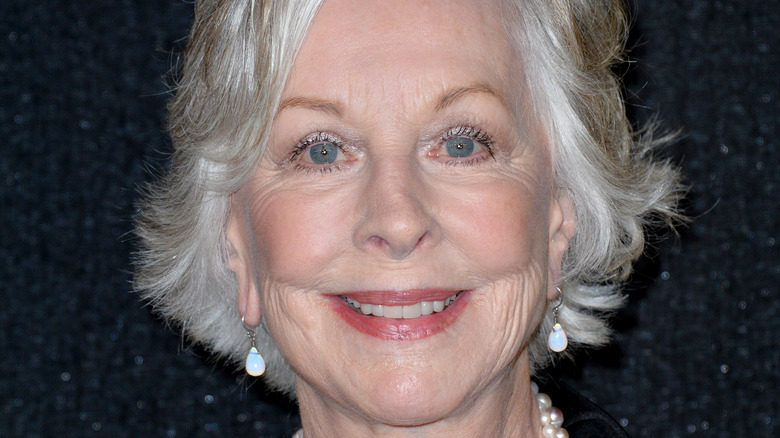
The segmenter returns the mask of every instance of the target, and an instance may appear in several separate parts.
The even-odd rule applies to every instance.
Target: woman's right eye
[[[308,152],[304,152],[302,158],[305,161],[318,165],[330,165],[337,161],[342,161],[345,159],[345,155],[339,146],[331,142],[324,141],[310,146]]]
[[[345,152],[344,147],[341,141],[333,135],[323,132],[312,134],[299,141],[288,161],[296,166],[294,167],[304,170],[314,170],[331,171],[339,169],[340,165],[348,163],[351,159]]]

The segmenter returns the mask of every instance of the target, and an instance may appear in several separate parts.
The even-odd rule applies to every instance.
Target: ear
[[[561,278],[561,271],[563,258],[576,231],[576,209],[574,204],[569,195],[560,191],[555,198],[551,200],[551,208],[549,218],[548,247],[548,277],[547,296],[549,300],[555,299],[558,294],[556,287],[559,283]]]
[[[231,199],[230,214],[226,234],[229,256],[228,267],[236,276],[238,286],[237,297],[237,306],[240,314],[244,319],[244,323],[248,326],[255,326],[259,324],[261,316],[260,301],[253,268],[250,242],[252,238],[251,228],[248,218],[235,194]]]

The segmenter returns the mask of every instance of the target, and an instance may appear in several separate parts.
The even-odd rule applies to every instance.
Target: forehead
[[[502,22],[498,2],[474,0],[459,1],[385,0],[325,0],[317,14],[296,60],[285,95],[306,94],[310,90],[317,90],[321,94],[336,84],[343,90],[346,83],[351,93],[397,90],[414,86],[422,93],[435,92],[432,88],[443,88],[481,83],[504,92],[516,62]]]

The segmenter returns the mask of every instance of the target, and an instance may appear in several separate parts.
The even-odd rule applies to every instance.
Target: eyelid
[[[467,125],[461,125],[463,126],[458,126],[448,129],[442,137],[445,141],[453,138],[462,137],[466,137],[477,141],[489,147],[492,143],[492,138],[485,132],[473,126]]]

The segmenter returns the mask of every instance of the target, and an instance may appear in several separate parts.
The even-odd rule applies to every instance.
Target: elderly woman
[[[639,141],[627,122],[612,65],[621,52],[625,21],[618,2],[587,0],[424,1],[398,0],[198,1],[193,29],[170,111],[175,151],[171,172],[148,190],[137,228],[143,245],[139,255],[137,287],[165,316],[179,323],[189,337],[261,374],[269,385],[298,399],[305,437],[461,437],[624,436],[606,420],[562,426],[562,414],[531,381],[532,374],[568,348],[604,344],[608,331],[603,318],[622,302],[617,288],[643,249],[643,225],[649,220],[673,220],[679,189],[677,170],[649,156],[649,141]],[[565,397],[557,405],[577,406]]]

